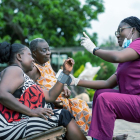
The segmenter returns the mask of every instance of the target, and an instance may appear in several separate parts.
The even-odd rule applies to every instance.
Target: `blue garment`
[[[125,38],[122,45],[123,48],[126,48],[132,43],[132,39],[128,40],[129,39]]]

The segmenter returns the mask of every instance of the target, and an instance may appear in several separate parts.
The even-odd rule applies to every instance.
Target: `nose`
[[[120,36],[120,34],[117,34],[116,37],[118,40]]]
[[[51,53],[48,49],[46,53],[47,55],[51,54]]]

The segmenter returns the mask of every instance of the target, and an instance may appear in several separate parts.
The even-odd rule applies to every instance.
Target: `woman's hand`
[[[68,75],[72,78],[72,82],[70,84],[72,87],[73,85],[77,86],[80,80],[79,78],[75,78],[72,74]]]
[[[72,70],[73,69],[74,61],[72,58],[68,58],[67,61],[66,59],[63,65],[63,72],[68,75],[69,75],[69,74]]]
[[[89,37],[84,33],[86,32],[83,32],[83,33],[85,37],[81,37],[82,42],[81,40],[81,46],[82,46],[86,47],[84,48],[88,50],[86,51],[89,51],[92,55],[93,53],[94,48],[96,48],[95,44],[91,41]]]
[[[52,109],[46,108],[39,108],[41,107],[34,109],[31,110],[31,116],[34,117],[40,117],[46,119],[44,120],[48,120],[46,116],[46,115],[50,118],[52,117],[50,116],[54,114]]]
[[[71,92],[67,86],[64,86],[62,96],[66,98],[69,98],[71,94]]]

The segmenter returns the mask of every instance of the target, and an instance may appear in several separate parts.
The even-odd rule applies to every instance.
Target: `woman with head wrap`
[[[94,139],[101,140],[111,140],[113,135],[114,123],[116,119],[123,119],[127,121],[133,122],[140,123],[140,20],[136,17],[131,16],[121,21],[115,34],[118,40],[119,46],[120,46],[126,49],[120,51],[108,50],[104,50],[97,47],[95,45],[89,38],[86,34],[82,39],[81,45],[85,47],[88,51],[106,61],[114,63],[119,63],[116,73],[106,80],[90,81],[80,80],[73,77],[73,82],[75,85],[82,86],[89,88],[97,89],[94,96],[93,100],[92,115],[92,119],[88,135],[92,136]],[[119,90],[112,89],[117,85],[119,86]],[[126,139],[125,134],[121,139]]]

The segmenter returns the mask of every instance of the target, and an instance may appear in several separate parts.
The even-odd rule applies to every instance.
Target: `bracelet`
[[[93,49],[93,53],[95,56],[95,51],[100,49],[100,47],[96,47]]]
[[[72,81],[72,78],[68,75],[64,74],[62,70],[59,70],[56,76],[57,80],[61,83],[66,84],[69,86]]]

